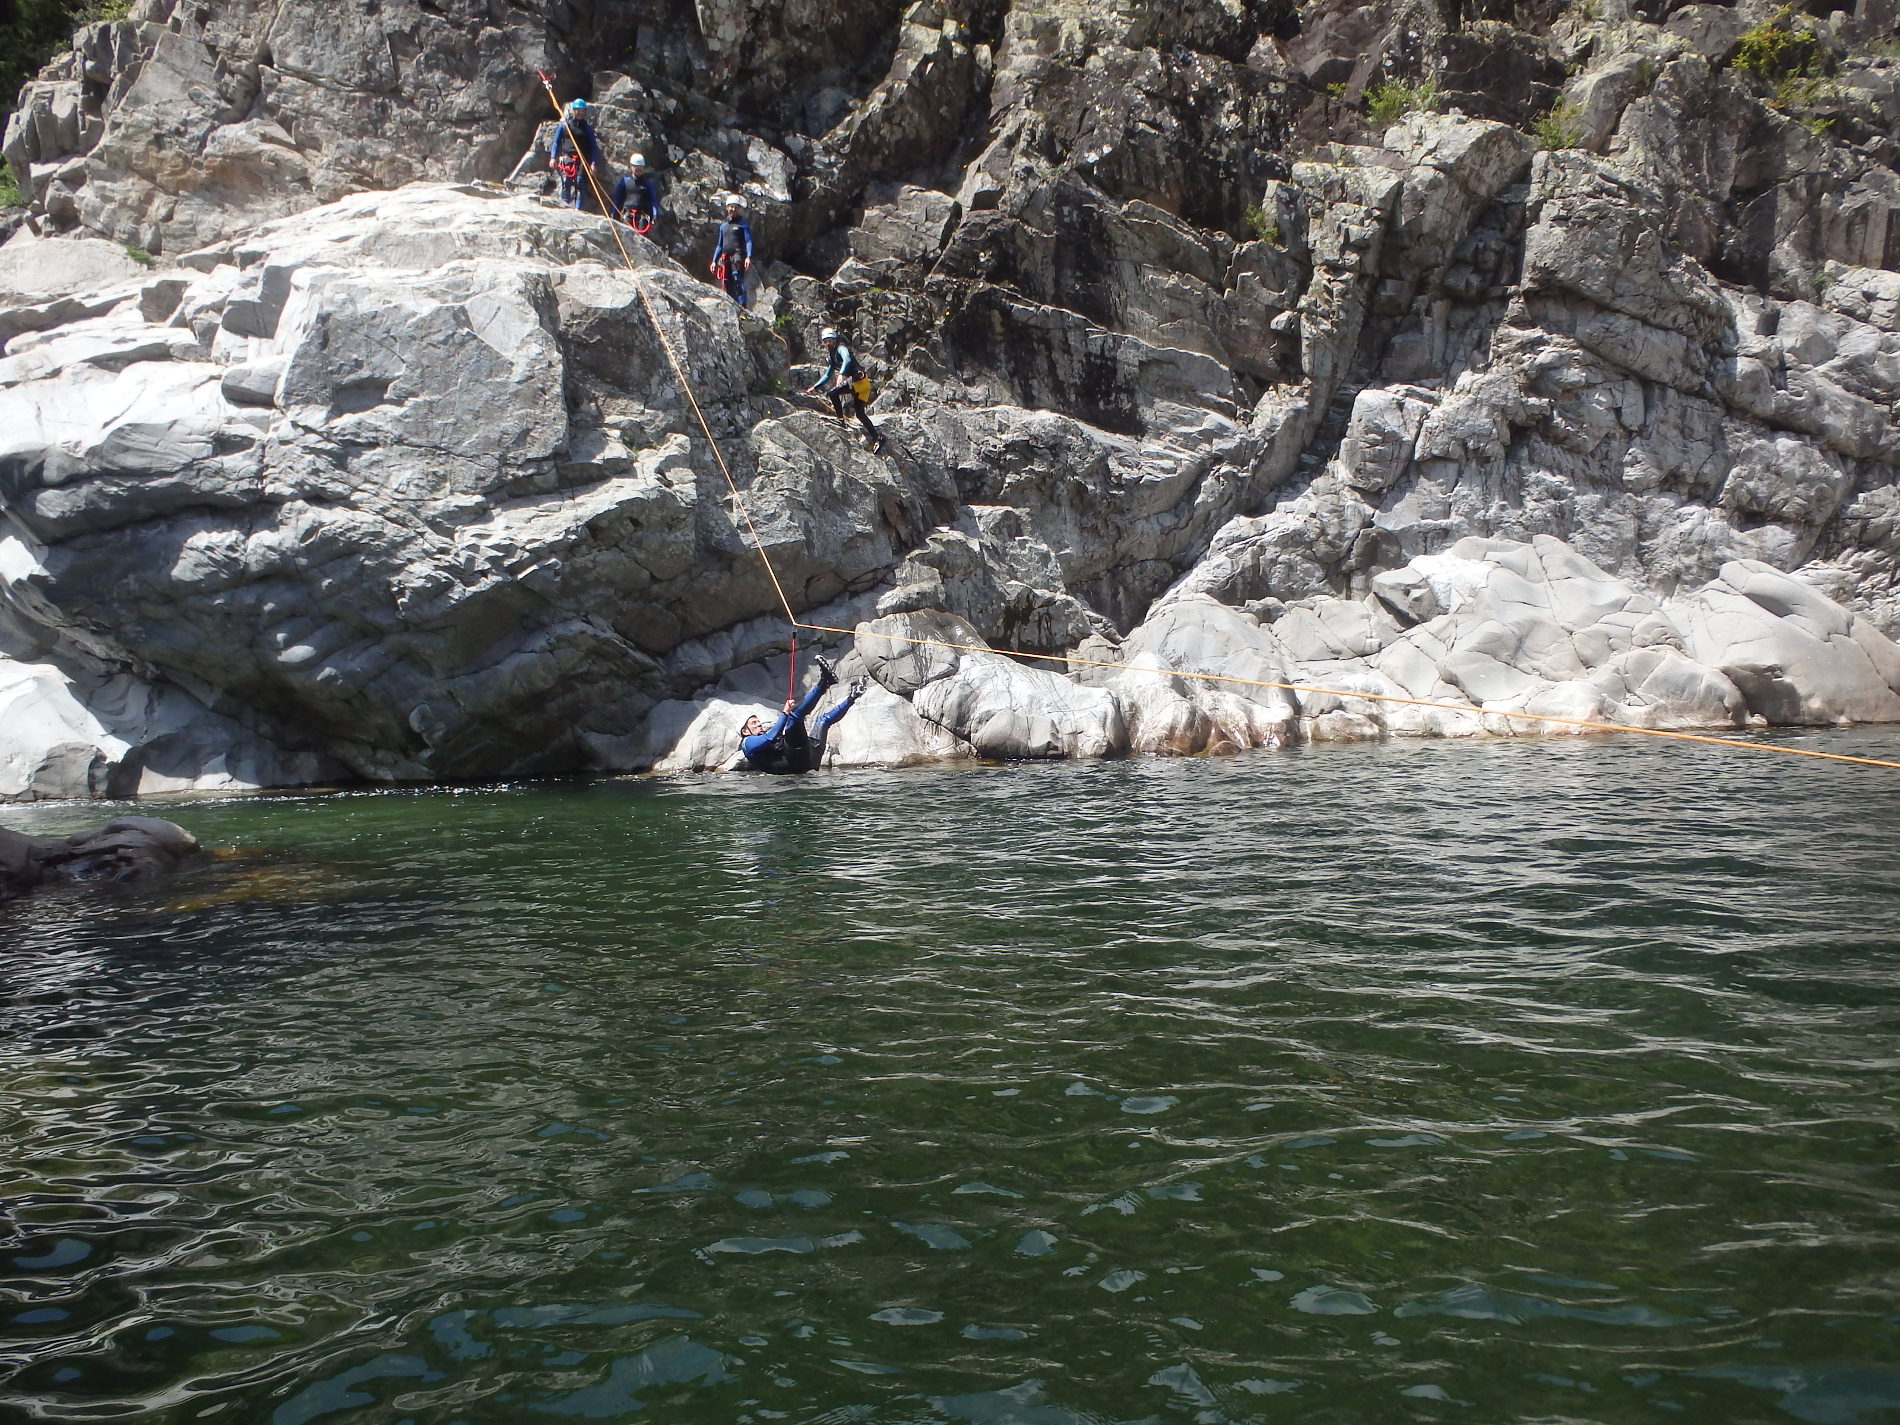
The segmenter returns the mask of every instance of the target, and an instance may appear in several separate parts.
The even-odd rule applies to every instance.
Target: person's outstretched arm
[[[835,352],[828,353],[826,363],[815,382],[805,389],[807,394],[818,394],[828,381],[836,364]]]

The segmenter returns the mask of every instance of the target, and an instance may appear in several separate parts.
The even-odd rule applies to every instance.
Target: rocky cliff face
[[[1900,433],[1900,75],[1873,0],[1813,23],[1746,6],[1457,6],[933,0],[901,7],[808,1],[501,6],[140,3],[128,21],[90,27],[26,94],[5,139],[43,228],[0,247],[1,795],[69,795],[118,788],[723,764],[742,716],[782,694],[786,630],[775,597],[606,225],[501,187],[547,112],[536,66],[595,101],[610,156],[663,155],[671,214],[629,250],[800,616],[862,632],[848,653],[878,684],[834,741],[842,761],[1206,751],[1307,738],[1530,731],[1520,712],[1676,727],[1900,718]],[[799,400],[820,322],[846,326],[880,373],[884,457]],[[750,315],[701,280],[717,193],[747,192],[766,264]],[[1184,680],[1204,672],[1451,703],[1458,712]],[[1073,666],[902,645],[883,633],[1069,657]]]

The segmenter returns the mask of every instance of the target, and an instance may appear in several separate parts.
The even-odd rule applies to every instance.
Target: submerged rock
[[[90,881],[130,881],[150,878],[176,870],[201,853],[199,843],[183,828],[171,822],[149,817],[124,817],[62,839],[30,836],[0,827],[0,903],[39,887]]]

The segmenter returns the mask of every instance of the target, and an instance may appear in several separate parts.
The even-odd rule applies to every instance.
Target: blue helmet
[[[587,102],[582,98],[575,98],[570,105],[570,109],[581,110],[588,107]]]

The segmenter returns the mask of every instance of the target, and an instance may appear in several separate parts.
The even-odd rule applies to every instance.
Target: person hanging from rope
[[[730,194],[725,201],[726,215],[718,230],[711,269],[714,278],[742,308],[749,306],[747,280],[753,257],[753,235],[745,215],[745,204],[738,194]]]
[[[645,154],[635,152],[630,156],[628,171],[616,181],[611,199],[616,217],[632,226],[637,232],[647,233],[662,212],[655,179],[646,170]]]
[[[865,431],[868,444],[873,451],[882,451],[886,440],[867,416],[866,404],[871,388],[870,380],[851,348],[841,340],[839,332],[827,326],[821,331],[820,339],[827,353],[827,362],[817,381],[807,388],[807,394],[817,394],[823,389],[840,421],[847,421],[847,405]]]
[[[770,774],[791,775],[816,770],[822,762],[829,730],[842,719],[865,690],[868,681],[861,677],[853,681],[845,699],[819,717],[809,733],[805,722],[829,688],[838,681],[834,668],[822,656],[815,660],[819,668],[818,682],[799,700],[787,699],[780,717],[768,727],[758,715],[750,716],[740,730],[740,745],[749,769]]]
[[[579,209],[585,208],[589,186],[582,172],[583,162],[591,170],[598,170],[601,158],[596,131],[587,116],[587,105],[584,99],[576,98],[568,107],[557,126],[549,150],[549,167],[559,176],[561,201],[566,205]]]

